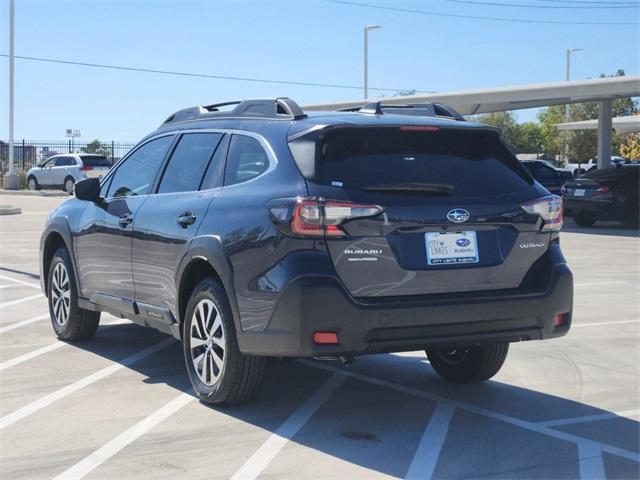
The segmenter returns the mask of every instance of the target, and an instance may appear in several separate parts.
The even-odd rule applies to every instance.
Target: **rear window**
[[[98,167],[110,167],[111,163],[106,157],[102,156],[81,156],[82,161],[85,166]]]
[[[331,131],[316,145],[315,181],[322,184],[357,189],[386,185],[396,185],[420,183],[449,186],[449,195],[456,196],[498,195],[522,190],[530,186],[532,182],[526,171],[504,146],[497,135],[491,132],[456,129],[440,129],[433,131],[416,130],[417,126],[387,128],[348,128]]]

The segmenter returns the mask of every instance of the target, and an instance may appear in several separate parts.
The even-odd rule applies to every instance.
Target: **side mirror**
[[[98,202],[100,199],[100,180],[97,178],[88,178],[83,180],[82,180],[75,183],[74,192],[77,199],[84,200],[94,202]]]

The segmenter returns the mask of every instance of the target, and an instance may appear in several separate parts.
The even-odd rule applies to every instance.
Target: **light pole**
[[[77,138],[81,136],[80,130],[76,129],[66,129],[66,133],[65,136],[69,138],[71,138],[71,152],[68,153],[74,153],[75,145],[74,147],[74,142],[75,138]]]
[[[4,188],[8,190],[15,190],[19,189],[19,180],[14,163],[14,30],[15,4],[14,0],[10,0],[9,3],[9,142],[8,149],[9,171],[4,180]]]
[[[371,30],[382,28],[381,26],[377,25],[368,25],[364,27],[364,99],[368,99],[368,32]]]
[[[566,51],[566,80],[570,82],[570,65],[571,55],[573,52],[582,51],[582,48],[568,48]],[[570,122],[570,104],[567,103],[565,106],[565,122]],[[565,161],[568,161],[569,148],[568,139],[565,143]]]

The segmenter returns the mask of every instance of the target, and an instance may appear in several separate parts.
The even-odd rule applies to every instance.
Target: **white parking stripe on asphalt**
[[[605,470],[601,447],[598,444],[590,442],[585,442],[578,444],[578,457],[580,476],[581,480],[601,479],[605,479],[607,478]]]
[[[599,414],[568,418],[537,422],[537,425],[548,427],[554,427],[559,426],[593,422],[593,421],[606,420],[622,417],[634,417],[640,415],[640,410],[630,410],[615,412],[610,412]]]
[[[9,331],[13,330],[17,328],[37,322],[42,320],[50,318],[49,314],[35,317],[18,322],[2,327],[0,327],[0,334]]]
[[[163,421],[196,399],[193,390],[190,390],[181,394],[165,405],[132,427],[125,431],[91,454],[56,477],[55,480],[78,480],[82,478],[137,439]]]
[[[346,379],[345,375],[336,372],[297,409],[258,449],[231,478],[231,480],[253,480],[257,478],[288,442],[307,422],[319,408],[337,389]]]
[[[449,425],[455,409],[452,405],[444,403],[438,403],[425,429],[422,437],[404,479],[416,480],[433,478],[432,477],[449,429]]]
[[[35,284],[30,282],[27,282],[9,277],[0,275],[0,279],[8,281],[13,282],[20,285],[27,286],[32,288],[39,289],[41,288],[39,284]]]
[[[0,371],[4,370],[29,360],[36,357],[47,353],[55,350],[69,344],[62,342],[57,342],[52,344],[48,345],[6,361],[0,364]]]
[[[624,320],[605,322],[584,323],[572,324],[571,328],[594,327],[613,325],[627,324],[631,324],[635,323],[640,324],[640,321],[637,319],[633,320]]]
[[[120,370],[161,350],[172,344],[176,341],[172,336],[157,343],[126,358],[119,362],[115,362],[111,365],[100,370],[88,376],[47,395],[1,418],[0,419],[0,430],[5,428],[53,403]]]
[[[6,369],[17,365],[62,347],[70,345],[70,344],[60,341],[55,343],[48,345],[6,361],[0,364],[0,372]],[[115,319],[115,320],[105,323],[107,326],[131,323],[130,321],[123,319]]]
[[[460,409],[514,425],[522,429],[543,434],[579,445],[583,443],[591,443],[596,444],[605,452],[640,463],[640,453],[628,450],[604,443],[588,440],[576,435],[544,426],[539,424],[463,402],[446,398],[426,391],[359,373],[351,371],[346,371],[337,367],[309,360],[297,360],[301,363],[316,368],[334,372],[340,372],[344,375],[370,383],[438,402],[448,403]]]
[[[35,295],[18,299],[0,304],[0,308],[2,308],[29,301],[35,299],[40,298],[44,298],[44,296],[41,292],[40,294]]]

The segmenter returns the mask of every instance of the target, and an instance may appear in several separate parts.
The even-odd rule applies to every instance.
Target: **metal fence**
[[[134,142],[118,141],[107,141],[95,140],[88,142],[79,142],[73,139],[57,141],[19,139],[14,141],[14,160],[16,167],[25,171],[54,155],[73,153],[88,153],[101,154],[110,159],[113,164],[127,153],[135,144]],[[7,172],[9,168],[9,146],[7,140],[0,140],[0,163],[2,172]]]

